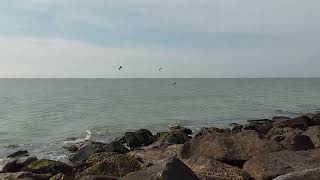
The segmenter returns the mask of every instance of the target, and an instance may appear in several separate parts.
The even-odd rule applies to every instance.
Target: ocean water
[[[0,79],[0,161],[8,153],[18,149],[27,149],[40,158],[47,158],[59,160],[66,160],[67,152],[61,147],[66,143],[65,139],[69,137],[76,137],[80,140],[89,139],[108,142],[121,135],[126,131],[145,128],[155,132],[167,129],[169,124],[177,124],[189,127],[195,130],[205,126],[225,127],[232,122],[244,122],[248,119],[263,118],[268,118],[274,115],[286,115],[293,116],[303,113],[320,110],[320,79],[312,79]],[[178,83],[174,86],[170,85],[174,82]]]

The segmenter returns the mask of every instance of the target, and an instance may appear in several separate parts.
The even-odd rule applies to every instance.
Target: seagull
[[[119,69],[119,71],[124,67],[120,66]]]
[[[163,68],[159,68],[158,71],[161,72]]]

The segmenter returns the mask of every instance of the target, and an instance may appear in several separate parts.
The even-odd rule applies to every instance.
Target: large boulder
[[[16,172],[20,171],[24,168],[26,167],[33,162],[37,161],[38,159],[34,156],[21,156],[23,157],[14,158],[12,159],[3,166],[3,171],[6,172]]]
[[[167,133],[160,138],[157,143],[161,146],[165,147],[176,144],[183,144],[189,141],[191,138],[188,134],[180,131],[171,131]]]
[[[224,133],[231,132],[231,130],[229,129],[222,129],[214,127],[207,128],[205,127],[203,128],[201,128],[197,134],[196,133],[195,137],[202,136],[208,133],[210,133],[208,134],[218,132],[220,133]]]
[[[0,173],[0,179],[3,180],[8,180],[23,179],[28,180],[26,179],[37,180],[47,180],[52,176],[45,174],[35,174],[28,172],[19,172],[15,173]]]
[[[276,142],[259,136],[259,134],[255,131],[246,131],[238,133],[220,133],[218,132],[206,133],[193,139],[188,143],[184,144],[180,156],[184,159],[195,158],[203,156],[207,158],[213,158],[219,160],[228,164],[237,166],[242,167],[243,163],[253,157],[262,153],[273,152],[283,150],[283,148],[280,144]]]
[[[130,149],[134,149],[138,147],[147,146],[153,143],[154,142],[154,138],[152,133],[148,130],[146,129],[142,129],[134,132],[126,132],[125,134],[125,138],[127,145]]]
[[[89,161],[97,158],[97,156],[101,158],[100,162],[98,162],[94,164],[92,162],[92,166],[84,170],[84,171],[77,175],[76,179],[78,179],[85,176],[92,175],[105,175],[109,176],[122,177],[128,174],[128,173],[136,171],[141,170],[141,166],[139,161],[138,161],[134,158],[128,155],[122,154],[107,154],[103,155],[95,154],[96,157],[91,157],[88,159]]]
[[[200,157],[196,159],[189,159],[184,161],[193,171],[199,178],[199,179],[208,180],[214,179],[223,180],[249,180],[250,176],[245,172],[240,169],[240,168],[232,166],[226,164],[211,158]]]
[[[308,136],[311,140],[313,143],[315,147],[315,148],[319,148],[320,146],[320,126],[318,125],[316,126],[312,126],[308,127],[308,128],[304,133],[303,131],[302,135]]]
[[[177,158],[175,157],[170,157],[166,159],[165,159],[160,163],[149,167],[140,171],[131,173],[120,179],[125,180],[173,180],[177,179],[178,180],[197,180],[198,178],[190,168]]]
[[[48,174],[55,175],[59,173],[67,174],[68,175],[72,174],[72,167],[62,162],[51,160],[42,159],[34,162],[33,162],[27,166],[24,170],[29,171],[36,174]]]
[[[307,116],[301,116],[292,119],[288,119],[284,118],[285,119],[280,119],[276,121],[273,123],[273,127],[286,127],[297,128],[302,130],[306,130],[307,127],[311,125],[310,124],[311,119]]]
[[[108,144],[100,142],[86,141],[85,143],[81,145],[77,152],[74,152],[76,153],[70,155],[69,160],[72,162],[77,162],[83,160],[87,158],[91,155],[95,153],[106,152],[111,152],[126,153],[130,151],[119,142],[118,141],[114,141]]]
[[[192,134],[192,130],[191,129],[180,126],[173,126],[169,128],[169,132],[174,132],[172,131],[179,132],[180,132],[190,135]]]
[[[25,150],[19,150],[7,156],[7,158],[12,158],[24,156],[29,156],[29,152]]]
[[[317,168],[313,169],[309,169],[301,171],[295,172],[280,176],[274,179],[275,180],[319,180],[320,178],[320,168]]]
[[[251,177],[257,180],[265,180],[274,178],[281,175],[287,174],[293,172],[320,167],[320,149],[313,149],[306,151],[290,151],[288,150],[270,153],[260,154],[252,158],[245,163],[243,169],[245,171],[251,175]]]
[[[283,141],[286,137],[287,134],[293,131],[296,131],[302,133],[300,132],[304,132],[303,131],[299,129],[295,129],[290,127],[272,127],[274,128],[270,129],[267,135],[267,139],[268,138],[275,141],[279,142]]]
[[[304,115],[310,118],[310,125],[314,126],[315,125],[320,125],[320,112],[314,112],[316,113],[311,113]]]
[[[315,147],[313,143],[309,137],[305,135],[302,135],[300,131],[298,130],[294,131],[293,131],[286,133],[285,139],[282,142],[281,140],[281,144],[289,150],[300,151],[298,150],[303,150],[314,149]]]
[[[269,130],[273,127],[273,121],[268,119],[259,119],[257,120],[248,120],[248,124],[243,126],[243,129],[241,130],[254,130],[261,134],[267,134]]]
[[[129,155],[133,156],[139,160],[146,166],[150,166],[150,165],[159,163],[163,160],[169,157],[173,156],[177,156],[178,154],[181,150],[182,145],[180,144],[178,145],[173,145],[166,147],[147,147],[143,149],[135,150],[128,153]]]

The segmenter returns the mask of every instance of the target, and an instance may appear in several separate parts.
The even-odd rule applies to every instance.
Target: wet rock
[[[97,175],[88,175],[90,176],[85,176],[79,179],[80,180],[116,180],[119,178],[115,177],[107,176],[99,175],[101,176]]]
[[[127,145],[130,149],[134,149],[138,147],[147,146],[153,143],[154,142],[154,138],[151,132],[145,129],[142,129],[135,132],[127,132],[125,133],[125,137]]]
[[[316,113],[311,113],[304,115],[310,118],[310,125],[315,126],[316,125],[320,125],[320,112],[314,112]]]
[[[68,174],[69,176],[72,172],[72,167],[62,162],[50,160],[42,159],[43,160],[38,160],[34,162],[33,162],[24,169],[33,173],[40,174],[48,174],[55,175],[59,173]]]
[[[262,180],[275,178],[275,177],[293,172],[298,171],[309,169],[316,168],[320,166],[320,149],[313,149],[306,151],[282,151],[270,153],[260,154],[247,161],[244,165],[243,170],[249,173],[251,177],[257,180]]]
[[[155,135],[154,136],[154,140],[157,141],[161,138],[162,138],[168,133],[166,132],[159,132]]]
[[[319,148],[320,146],[320,126],[318,125],[316,126],[312,126],[308,127],[308,128],[304,133],[303,131],[302,135],[308,136],[311,140],[313,143],[315,147],[315,148]]]
[[[249,180],[250,178],[249,174],[248,174],[240,169],[241,168],[231,166],[211,158],[199,157],[200,158],[186,160],[184,161],[193,171],[199,178],[200,179],[207,180],[211,179],[228,180]]]
[[[96,164],[88,168],[79,174],[77,175],[76,179],[78,179],[85,176],[92,175],[105,175],[109,176],[122,177],[128,174],[128,173],[136,171],[141,170],[141,166],[139,161],[132,157],[124,154],[115,154],[111,155],[107,155],[103,160]]]
[[[74,177],[70,176],[60,173],[50,178],[49,180],[74,180]]]
[[[129,150],[123,146],[124,145],[117,141],[114,141],[108,144],[99,142],[87,141],[83,144],[82,144],[76,153],[70,155],[69,159],[71,162],[75,162],[83,160],[87,158],[91,155],[95,153],[106,152],[110,152],[127,153]]]
[[[181,126],[173,126],[169,128],[169,132],[174,132],[172,131],[184,133],[190,135],[192,134],[192,130]]]
[[[273,127],[286,127],[297,128],[302,130],[306,130],[306,129],[310,124],[310,118],[306,116],[299,116],[301,117],[297,117],[292,119],[287,119],[277,120],[277,121],[273,123]]]
[[[280,176],[274,179],[275,180],[319,180],[320,178],[320,168],[317,168],[313,169],[309,169],[302,171],[295,172]]]
[[[285,116],[274,116],[272,119],[273,122],[276,122],[285,120],[289,120],[292,118]]]
[[[188,134],[178,131],[172,131],[165,134],[161,139],[160,137],[159,142],[160,146],[168,146],[176,144],[183,144],[189,141],[191,138]]]
[[[283,150],[283,148],[280,144],[276,142],[259,136],[259,134],[255,131],[246,131],[238,133],[217,133],[219,132],[208,133],[202,136],[199,136],[193,139],[188,143],[184,144],[180,154],[179,154],[181,158],[186,159],[195,158],[203,156],[207,158],[213,158],[234,166],[242,167],[243,163],[253,157],[262,153],[273,152]]]
[[[3,170],[5,172],[17,172],[21,170],[26,167],[33,162],[37,161],[38,159],[34,156],[32,157],[21,157],[13,159],[4,165]]]
[[[232,133],[238,133],[242,131],[243,127],[244,126],[236,123],[234,123],[230,124],[231,129],[230,127],[231,134]]]
[[[197,180],[198,178],[190,168],[177,158],[175,157],[170,157],[157,164],[156,164],[145,169],[140,171],[131,173],[120,179],[125,180],[176,180],[174,179],[180,180],[178,179],[185,180]]]
[[[182,144],[178,144],[180,145],[173,145],[166,147],[159,147],[151,148],[147,147],[143,149],[139,150],[135,150],[128,153],[128,155],[134,156],[136,158],[141,161],[144,165],[144,166],[148,166],[159,163],[163,160],[169,157],[173,156],[177,156],[178,154],[181,150]]]
[[[79,148],[77,144],[73,144],[69,143],[71,144],[66,144],[63,148],[67,150],[72,153],[73,153],[79,150]]]
[[[0,173],[0,179],[2,180],[6,180],[23,179],[29,179],[33,180],[31,179],[38,180],[47,180],[51,177],[50,175],[42,174],[35,174],[28,172],[19,172],[15,173]]]
[[[267,134],[269,130],[273,127],[273,121],[268,119],[260,119],[256,120],[248,120],[248,124],[244,126],[242,130],[254,130],[261,134]]]
[[[25,150],[20,150],[18,151],[17,151],[7,156],[7,158],[11,158],[23,156],[29,156],[29,152]]]

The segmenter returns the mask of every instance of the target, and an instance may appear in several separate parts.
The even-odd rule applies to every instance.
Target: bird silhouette
[[[163,68],[159,68],[158,71],[161,72]]]
[[[120,66],[119,69],[119,71],[124,67]]]

